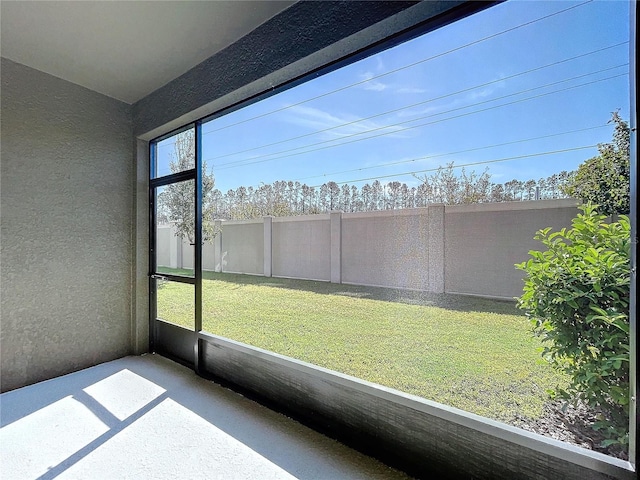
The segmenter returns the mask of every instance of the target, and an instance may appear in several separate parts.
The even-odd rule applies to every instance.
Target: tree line
[[[330,181],[316,187],[295,181],[279,181],[254,187],[240,187],[223,192],[215,188],[214,173],[203,173],[203,233],[206,240],[215,235],[212,219],[236,220],[260,218],[264,216],[289,216],[328,213],[332,211],[363,212],[424,207],[434,203],[449,205],[565,198],[572,197],[599,205],[599,211],[605,215],[629,212],[629,180],[630,130],[628,124],[614,111],[611,121],[615,126],[612,142],[598,145],[598,155],[582,163],[576,171],[563,171],[544,178],[521,181],[516,179],[503,183],[493,183],[488,168],[479,174],[462,168],[458,175],[452,162],[429,175],[415,175],[416,185],[392,181],[385,183],[378,180],[359,186]],[[158,222],[175,222],[179,228],[178,235],[190,238],[194,229],[193,208],[193,185],[185,182],[168,186],[158,195]],[[194,166],[195,143],[193,130],[188,130],[176,136],[175,151],[170,165],[171,173],[183,171]],[[205,162],[202,172],[208,172]]]
[[[537,180],[520,181],[516,179],[503,183],[492,183],[487,169],[481,175],[473,171],[468,172],[463,168],[460,175],[456,175],[454,163],[443,166],[431,175],[415,176],[420,183],[415,187],[396,181],[384,183],[378,180],[359,186],[330,181],[318,186],[311,186],[295,181],[278,181],[255,188],[242,186],[223,193],[217,189],[213,189],[208,200],[212,212],[220,219],[249,219],[267,216],[289,216],[328,213],[332,211],[361,212],[415,208],[437,203],[453,205],[462,204],[566,198],[564,191],[574,173],[565,171]]]

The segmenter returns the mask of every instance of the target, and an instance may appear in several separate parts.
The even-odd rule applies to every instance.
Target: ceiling
[[[212,55],[228,46],[295,2],[291,1],[69,1],[13,1],[1,0],[0,5],[1,56],[128,103],[133,103],[174,79]]]

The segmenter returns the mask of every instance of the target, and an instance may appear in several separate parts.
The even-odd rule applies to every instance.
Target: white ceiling
[[[273,16],[291,5],[293,1],[25,1],[0,0],[1,56],[128,103],[133,103],[172,80],[248,33]]]

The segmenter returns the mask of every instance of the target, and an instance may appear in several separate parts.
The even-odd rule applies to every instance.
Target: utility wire
[[[356,139],[331,145],[326,144],[347,138],[396,127],[400,125],[435,116],[481,105],[536,90],[597,73],[619,67],[619,66],[559,81],[485,101],[414,119],[408,121],[376,128],[367,131],[349,135],[336,139],[329,140],[291,149],[242,160],[222,164],[217,167],[216,171],[247,166],[281,159],[353,143],[422,127],[503,107],[586,86],[628,75],[624,73],[568,87],[501,104],[434,121],[397,129],[390,132],[385,132],[363,138]],[[320,145],[325,145],[321,147],[272,158],[263,158]]]
[[[328,173],[299,178],[291,181],[298,182],[310,179],[363,171],[372,169],[409,163],[424,160],[431,160],[437,158],[471,152],[485,150],[498,147],[522,143],[583,132],[601,128],[609,127],[610,123],[600,125],[541,136],[507,142],[451,152],[439,154],[422,156],[410,159],[391,162],[337,172]],[[251,187],[256,189],[260,187],[255,185]]]
[[[301,101],[290,105],[243,120],[218,128],[203,132],[203,135],[229,128],[244,123],[260,118],[321,98],[328,96],[333,94],[376,79],[384,77],[415,66],[444,56],[463,49],[486,41],[547,19],[567,12],[568,11],[581,7],[592,2],[594,0],[589,0],[538,18],[482,38],[412,63],[366,79],[339,88]]]
[[[330,127],[304,134],[292,137],[275,142],[254,147],[247,149],[226,154],[207,158],[206,161],[209,161],[245,153],[307,137],[355,124],[400,111],[405,110],[436,101],[502,82],[547,68],[558,65],[624,45],[630,43],[627,41],[619,43],[551,63],[524,71],[491,81],[469,87],[461,90],[397,108]]]
[[[542,156],[552,155],[574,151],[589,149],[599,146],[597,145],[591,145],[559,150],[523,155],[491,160],[481,161],[455,165],[452,164],[452,168],[459,168],[482,165],[510,161]],[[356,179],[346,181],[334,182],[338,185],[352,183],[375,180],[411,175],[415,175],[421,173],[425,173],[437,171],[444,167],[440,166],[433,168],[385,175],[366,178]],[[317,188],[322,186],[322,184],[310,186],[310,188]],[[418,160],[429,157],[415,159]]]
[[[364,131],[342,136],[338,138],[323,141],[283,150],[246,159],[242,159],[224,163],[217,165],[218,169],[230,168],[228,165],[242,164],[240,166],[263,162],[254,162],[254,160],[271,156],[335,142],[349,138],[373,132],[396,127],[417,121],[489,103],[527,93],[563,83],[593,75],[629,65],[627,63],[589,73],[580,75],[534,87],[498,97],[440,112],[415,118],[397,123],[374,128]],[[358,141],[396,133],[423,126],[428,124],[422,124],[414,126],[403,128],[357,140]],[[323,148],[329,148],[354,142],[343,142],[338,144],[325,147]],[[496,108],[518,102],[512,102],[494,107]],[[557,93],[565,90],[559,90],[557,91],[548,93]],[[269,161],[285,157],[278,157],[267,161]],[[308,151],[316,151],[317,149]]]
[[[300,178],[293,180],[295,182],[317,178],[356,172],[373,169],[399,165],[415,162],[421,160],[432,159],[459,154],[479,151],[494,148],[528,142],[583,132],[601,128],[610,127],[609,123],[601,125],[595,126],[553,134],[535,137],[496,144],[451,152],[420,157],[406,160],[402,160],[374,165],[336,172],[322,174]]]

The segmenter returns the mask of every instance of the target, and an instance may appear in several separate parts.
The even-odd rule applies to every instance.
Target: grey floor
[[[63,478],[86,479],[293,479],[400,479],[406,476],[235,393],[198,377],[189,369],[156,355],[147,355],[142,357],[128,357],[65,376],[2,394],[0,398],[0,479],[8,480]]]

